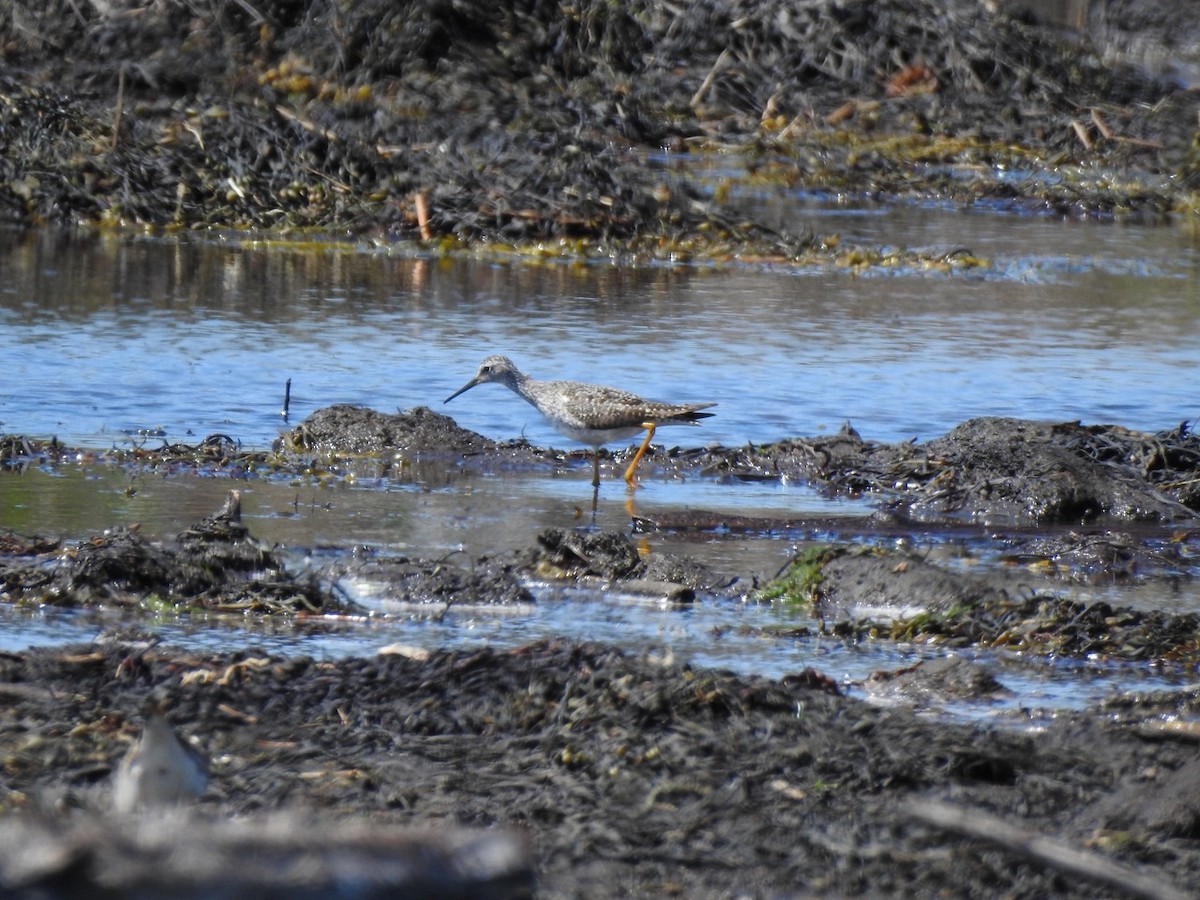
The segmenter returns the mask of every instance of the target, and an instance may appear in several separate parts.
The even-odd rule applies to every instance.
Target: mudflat
[[[808,670],[771,680],[689,667],[661,654],[555,639],[512,650],[393,652],[331,662],[258,653],[200,654],[166,646],[124,624],[91,645],[0,654],[1,883],[11,896],[230,896],[380,896],[400,888],[447,896],[788,896],[909,895],[1178,897],[1200,892],[1200,802],[1195,687],[1111,699],[1093,709],[991,724],[944,722],[921,712],[929,696],[984,696],[1000,687],[968,662],[943,660],[880,675],[871,689],[887,706],[846,696],[826,674]],[[408,243],[424,253],[533,253],[642,262],[663,258],[866,267],[906,262],[956,272],[987,264],[969,252],[852,246],[818,232],[785,233],[735,207],[702,162],[716,152],[738,180],[858,195],[1159,223],[1198,209],[1197,95],[1176,67],[1200,30],[1190,3],[1095,3],[1072,28],[975,0],[537,4],[252,3],[15,4],[0,26],[0,220],[15,227],[71,226],[129,235],[211,229]],[[926,444],[871,444],[852,432],[756,447],[653,453],[648,471],[809,480],[833,491],[880,493],[880,512],[853,524],[859,539],[987,522],[1012,560],[1110,576],[1185,577],[1198,548],[1200,450],[1188,427],[1150,436],[1113,426],[977,418]],[[809,550],[763,592],[763,602],[805,604],[840,638],[919,641],[1194,669],[1200,649],[1198,617],[1076,603],[1047,588],[1019,593],[900,550],[866,549],[850,536]],[[100,535],[0,535],[0,594],[6,602],[100,607],[135,622],[140,609],[235,610],[302,628],[307,617],[351,611],[321,573],[296,574],[242,523],[236,498],[164,544],[120,528]],[[747,573],[713,572],[689,558],[641,557],[628,534],[550,531],[506,558],[367,561],[413,602],[529,603],[528,576],[658,586],[683,603],[743,590]],[[228,437],[101,459],[99,464],[264,474],[385,450],[460,459],[465,467],[548,464],[541,448],[490,442],[425,409],[396,416],[338,406],[315,414],[276,448],[245,451]],[[206,793],[163,820],[112,812],[111,782],[152,708],[160,710],[212,767]],[[804,529],[805,523],[693,515],[668,519],[643,509],[631,531]],[[0,479],[26,465],[65,465],[67,447],[13,434],[0,440]],[[882,623],[862,611],[879,606],[922,613]]]
[[[3,654],[1,732],[7,752],[4,804],[12,839],[0,856],[0,879],[31,896],[83,896],[101,886],[204,895],[215,877],[257,896],[280,875],[229,856],[221,823],[235,816],[243,852],[258,828],[289,849],[344,854],[346,829],[384,852],[478,859],[478,834],[512,842],[490,852],[505,864],[465,887],[440,868],[440,888],[480,896],[783,896],[952,893],[1088,896],[1184,896],[1197,881],[1200,786],[1194,759],[1197,688],[1116,697],[1089,710],[984,724],[946,721],[923,713],[932,697],[984,698],[1004,687],[967,659],[934,660],[873,678],[870,702],[846,696],[831,677],[810,669],[770,679],[691,667],[653,650],[637,655],[599,644],[553,639],[510,650],[426,651],[394,646],[376,656],[328,662],[250,651],[228,654],[187,653],[125,626],[88,645]],[[759,598],[817,609],[823,631],[853,640],[904,640],[1180,667],[1196,665],[1198,616],[1086,605],[1044,590],[1023,594],[862,537],[961,527],[963,514],[1003,519],[1009,553],[1110,574],[1155,567],[1165,582],[1187,568],[1200,536],[1193,513],[1200,447],[1186,428],[1163,434],[996,419],[972,421],[927,444],[871,445],[851,433],[753,448],[651,453],[648,466],[795,472],[826,485],[891,492],[883,513],[849,524],[856,537],[810,547]],[[746,591],[748,573],[713,572],[697,559],[638,553],[631,534],[547,529],[521,551],[472,559],[344,558],[298,577],[242,523],[235,490],[224,507],[164,542],[122,528],[76,541],[8,534],[2,544],[0,583],[8,600],[123,609],[237,610],[302,626],[313,615],[356,612],[331,586],[339,566],[367,567],[411,603],[528,604],[530,580],[624,587],[697,603]],[[290,465],[299,471],[399,445],[418,458],[456,456],[481,466],[518,454],[535,467],[542,452],[523,444],[495,445],[424,409],[392,416],[350,406],[318,411],[267,452],[247,453],[220,439],[155,451],[120,451],[108,464],[226,467],[244,477]],[[202,870],[125,835],[145,832],[110,811],[113,774],[155,705],[211,760],[212,784],[172,826],[217,860]],[[701,512],[676,520],[636,517],[632,530],[795,528],[796,523],[711,519]],[[4,443],[6,468],[79,456],[53,443],[11,438]],[[404,877],[354,865],[394,888],[430,873],[405,861]],[[307,874],[313,891],[332,890],[337,864]],[[862,609],[922,610],[881,622]],[[1083,534],[1068,524],[1091,518],[1111,527]]]

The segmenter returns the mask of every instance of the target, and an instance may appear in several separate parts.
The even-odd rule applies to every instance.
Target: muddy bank
[[[967,421],[934,441],[887,444],[865,440],[848,424],[835,435],[736,448],[653,445],[644,462],[650,477],[704,476],[740,480],[809,481],[834,494],[883,497],[887,514],[902,523],[973,522],[999,527],[1073,525],[1113,520],[1130,523],[1187,524],[1200,512],[1200,439],[1186,423],[1169,431],[1148,434],[1114,425],[1090,425],[985,417]],[[170,471],[195,470],[244,476],[327,473],[335,477],[365,466],[400,477],[437,477],[429,463],[446,464],[466,475],[584,465],[592,451],[534,447],[524,440],[496,441],[462,428],[450,417],[421,406],[395,415],[346,404],[319,409],[277,441],[271,451],[243,447],[229,435],[213,434],[196,444],[168,443],[95,451],[19,435],[0,435],[0,465],[11,470],[38,463],[111,462]],[[600,450],[604,477],[627,466],[632,449]]]
[[[901,522],[977,522],[987,525],[1074,525],[1107,520],[1165,525],[1195,523],[1200,512],[1200,439],[1185,423],[1172,431],[1150,434],[1112,425],[1086,425],[987,417],[969,420],[935,441],[888,444],[866,441],[848,424],[835,436],[794,439],[757,447],[689,449],[654,444],[644,463],[654,477],[695,475],[743,480],[786,480],[816,483],[831,492],[884,497],[886,513]],[[421,407],[395,416],[353,406],[337,406],[317,411],[276,444],[277,462],[339,465],[362,456],[384,460],[452,457],[462,469],[477,473],[503,466],[534,468],[590,457],[590,451],[565,452],[533,447],[524,441],[495,442],[457,426],[453,419]],[[605,471],[623,467],[631,449],[602,454]]]
[[[1064,715],[1032,732],[937,723],[900,709],[879,709],[840,695],[831,681],[809,670],[775,681],[680,666],[653,656],[633,657],[599,645],[548,642],[505,652],[436,652],[424,660],[394,655],[327,663],[258,654],[201,655],[113,639],[90,646],[5,654],[0,664],[4,711],[0,726],[8,750],[3,806],[18,817],[51,805],[64,823],[78,823],[105,810],[112,770],[139,729],[149,696],[170,697],[172,718],[212,761],[212,783],[194,811],[206,819],[287,809],[333,821],[518,828],[532,833],[539,897],[685,894],[698,897],[938,893],[1028,896],[1122,896],[1112,877],[1150,879],[1162,897],[1181,896],[1200,883],[1199,802],[1191,742],[1148,736],[1107,716]],[[1088,876],[1024,851],[929,824],[920,799],[986,826],[996,819],[1086,856]],[[95,874],[86,855],[67,869],[49,864],[46,884],[85,884]],[[15,866],[0,853],[0,879]],[[1194,689],[1175,701],[1197,704]]]
[[[735,449],[671,450],[654,446],[644,465],[643,478],[671,476],[803,480],[832,491],[875,495],[877,512],[857,519],[748,519],[696,510],[681,514],[638,512],[630,498],[631,534],[595,533],[587,525],[527,535],[523,549],[475,557],[411,558],[361,546],[304,565],[303,575],[290,572],[283,548],[265,547],[242,523],[236,490],[223,510],[172,537],[151,541],[133,529],[88,536],[7,535],[0,545],[0,591],[8,602],[124,609],[146,613],[233,612],[294,617],[338,613],[365,615],[407,607],[520,606],[534,603],[534,585],[568,585],[602,593],[610,589],[675,603],[735,601],[779,605],[798,620],[766,633],[804,638],[829,633],[851,640],[889,639],[1090,659],[1148,661],[1180,667],[1200,661],[1200,617],[1156,609],[1142,610],[1074,600],[1070,586],[1089,581],[1162,584],[1164,592],[1199,575],[1200,527],[1197,523],[1200,441],[1185,428],[1153,435],[1112,427],[977,418],[926,444],[864,442],[849,426],[834,436]],[[586,453],[564,454],[518,442],[496,444],[425,408],[393,415],[340,405],[319,411],[282,438],[271,452],[241,450],[232,440],[211,438],[198,445],[112,451],[109,462],[172,473],[187,464],[240,477],[350,478],[364,466],[440,484],[493,472],[587,464]],[[799,542],[796,559],[782,572],[714,571],[700,560],[667,552],[639,553],[634,537],[638,532],[665,536],[699,534],[726,541],[766,534]],[[12,437],[1,442],[0,463],[9,468],[79,459],[80,452]],[[620,472],[627,450],[603,460],[605,472]],[[351,598],[354,591],[384,598],[382,609]]]
[[[0,855],[5,886],[86,891],[143,867],[111,868],[131,849],[110,809],[112,775],[152,707],[168,701],[168,718],[201,745],[212,766],[211,783],[191,812],[208,822],[273,813],[336,832],[341,827],[481,828],[531,836],[528,858],[541,896],[955,894],[1181,897],[1200,886],[1200,783],[1192,763],[1200,696],[1187,677],[1200,661],[1200,617],[1073,601],[1069,584],[1083,571],[1130,579],[1194,579],[1200,529],[1194,528],[1196,443],[1186,428],[1151,436],[1118,428],[980,418],[925,444],[874,445],[852,432],[755,448],[653,451],[641,477],[788,478],[881,497],[880,512],[846,522],[734,520],[699,510],[675,519],[644,511],[629,529],[720,535],[778,534],[804,547],[790,566],[770,582],[754,572],[715,572],[689,556],[639,552],[635,535],[580,528],[545,530],[516,552],[422,560],[348,546],[330,562],[292,571],[285,548],[264,546],[241,521],[237,491],[213,515],[153,541],[132,528],[95,535],[0,535],[0,592],[6,602],[119,608],[125,616],[224,612],[303,627],[327,614],[369,615],[338,587],[344,578],[373,579],[393,601],[438,612],[458,603],[527,607],[538,602],[531,586],[555,583],[590,589],[600,603],[614,589],[678,603],[771,603],[797,623],[758,628],[763,640],[900,641],[969,652],[874,673],[860,688],[876,705],[848,696],[828,675],[808,669],[775,680],[681,665],[660,649],[633,654],[568,638],[508,650],[429,650],[397,646],[376,657],[328,660],[178,651],[136,631],[104,634],[94,645],[0,654],[0,743],[9,748],[0,803],[10,827],[51,821],[68,847],[36,868]],[[22,466],[119,465],[169,476],[186,471],[239,478],[345,478],[362,466],[461,480],[505,468],[590,467],[585,456],[486,440],[425,409],[392,416],[349,406],[314,413],[270,451],[242,449],[233,438],[95,454],[15,436],[0,440],[0,478],[18,477]],[[1150,665],[1185,684],[1177,690],[1122,695],[1084,712],[1019,710],[995,723],[964,725],[929,714],[948,701],[987,704],[1010,692],[1004,670],[970,656],[980,650],[1024,660],[1041,657]],[[966,535],[979,555],[1001,560],[986,578],[918,548],[932,536]],[[96,847],[97,821],[118,847]],[[1020,583],[999,577],[1006,565],[1021,567]],[[621,459],[605,458],[605,475],[619,475]]]
[[[52,606],[113,608],[145,613],[170,611],[174,613],[213,612],[263,614],[338,613],[352,611],[352,605],[343,602],[313,577],[289,573],[282,556],[253,537],[241,520],[239,492],[231,491],[224,509],[164,542],[148,540],[135,528],[119,528],[68,543],[40,538],[29,539],[10,533],[0,543],[0,593],[11,602]]]
[[[940,438],[924,443],[881,444],[865,441],[849,426],[830,438],[800,439],[730,453],[723,470],[735,477],[792,478],[815,481],[835,490],[858,494],[869,492],[895,499],[886,505],[892,513],[917,522],[959,518],[993,525],[1079,523],[1110,518],[1123,521],[1164,523],[1194,521],[1200,506],[1195,475],[1200,469],[1200,439],[1184,425],[1173,431],[1154,434],[1135,432],[1119,426],[1040,422],[1003,418],[980,418],[967,421]]]
[[[663,2],[492,5],[471,0],[400,7],[383,1],[303,7],[267,0],[251,5],[17,4],[0,25],[0,114],[7,150],[0,158],[0,219],[17,224],[76,223],[118,228],[311,230],[417,242],[441,253],[463,248],[684,259],[692,256],[968,268],[981,264],[967,249],[847,247],[834,235],[782,233],[730,194],[739,182],[885,199],[916,197],[1076,214],[1154,218],[1197,208],[1196,95],[1159,59],[1181,60],[1196,32],[1189,4],[1131,4],[1073,30],[1039,20],[1013,5],[959,0],[890,0],[873,4],[709,1],[681,9]],[[715,149],[734,177],[718,180],[686,165]]]
[[[862,640],[881,638],[931,644],[948,648],[988,648],[1049,658],[1143,661],[1189,673],[1200,661],[1200,614],[1137,610],[1101,602],[1082,603],[1049,586],[1028,581],[1012,583],[947,570],[915,554],[857,547],[826,547],[805,551],[784,575],[753,596],[816,613],[822,631]],[[775,630],[780,635],[796,633],[787,627]]]

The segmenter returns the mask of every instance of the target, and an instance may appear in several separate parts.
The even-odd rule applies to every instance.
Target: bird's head
[[[481,364],[474,378],[443,401],[446,403],[470,389],[480,384],[491,382],[501,383],[515,390],[522,376],[514,363],[505,356],[493,355],[485,359]]]

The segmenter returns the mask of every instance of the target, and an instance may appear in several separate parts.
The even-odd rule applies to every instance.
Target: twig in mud
[[[711,87],[717,76],[725,67],[732,54],[729,48],[724,48],[703,81],[688,103],[693,109],[700,104],[703,97]]]
[[[1091,150],[1093,147],[1093,143],[1088,134],[1085,125],[1078,120],[1073,119],[1070,124],[1077,138],[1086,150]]]
[[[118,74],[118,80],[117,95],[114,108],[114,113],[111,142],[111,149],[116,149],[119,143],[120,130],[123,116],[124,96],[125,91],[126,73],[125,66],[120,66]]]
[[[991,842],[1028,859],[1146,900],[1184,900],[1188,895],[1171,885],[1151,876],[1140,873],[1097,854],[1079,850],[1035,832],[1011,825],[998,817],[978,811],[940,802],[915,800],[907,804],[908,812],[923,822],[954,833]]]
[[[858,109],[858,101],[854,99],[850,99],[825,117],[826,124],[831,125],[836,125],[852,117]]]
[[[178,225],[182,225],[183,221],[183,207],[184,201],[188,193],[188,187],[182,180],[177,184],[176,191],[176,204],[173,221]]]
[[[320,126],[312,120],[294,112],[281,105],[276,105],[275,109],[278,115],[287,120],[314,134],[318,134],[326,140],[332,142],[338,142],[338,135],[331,130]]]
[[[251,18],[250,24],[254,26],[260,26],[267,23],[266,18],[253,6],[246,0],[235,0],[235,3],[243,9]]]
[[[1101,135],[1107,140],[1113,140],[1116,136],[1112,129],[1108,126],[1099,109],[1093,107],[1090,111],[1091,120]]]
[[[420,235],[422,240],[427,241],[431,240],[432,234],[429,224],[429,220],[428,209],[425,192],[423,191],[418,191],[415,196],[415,206]]]
[[[1117,143],[1122,143],[1154,150],[1163,150],[1165,146],[1161,141],[1150,140],[1118,135],[1115,139]]]

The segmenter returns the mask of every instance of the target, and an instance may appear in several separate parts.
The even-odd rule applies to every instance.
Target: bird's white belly
[[[581,428],[559,421],[550,422],[558,432],[577,442],[594,447],[625,440],[641,433],[645,430],[640,426],[633,426],[603,430],[598,430]]]

